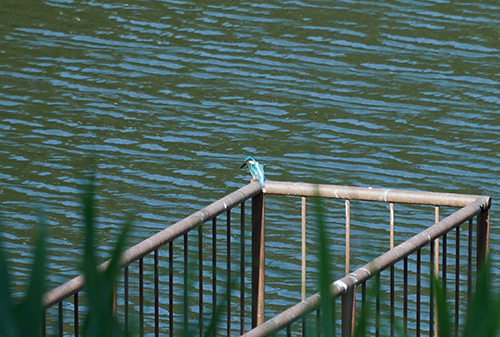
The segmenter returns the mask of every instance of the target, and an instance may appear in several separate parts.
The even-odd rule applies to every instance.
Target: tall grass
[[[37,210],[38,228],[35,241],[34,256],[29,282],[25,296],[20,300],[16,302],[11,294],[10,279],[8,265],[4,251],[3,242],[0,241],[0,334],[5,337],[30,336],[39,336],[40,334],[43,313],[42,304],[42,297],[46,288],[45,276],[46,268],[46,243],[47,227],[44,215],[41,210]],[[0,223],[0,229],[3,233],[3,227]]]

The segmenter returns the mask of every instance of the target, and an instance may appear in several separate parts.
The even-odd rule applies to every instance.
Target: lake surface
[[[16,285],[24,283],[30,260],[29,248],[36,221],[36,204],[43,206],[50,225],[50,286],[58,285],[77,274],[82,240],[80,202],[78,182],[94,158],[97,172],[99,207],[99,253],[106,257],[126,213],[137,214],[130,245],[146,238],[247,183],[250,175],[239,167],[248,154],[263,163],[269,180],[312,182],[485,195],[493,196],[491,246],[494,263],[498,267],[500,238],[496,230],[496,199],[500,191],[500,3],[490,0],[478,2],[424,1],[293,1],[247,2],[131,1],[122,4],[97,1],[77,2],[69,0],[22,1],[4,0],[0,6],[0,199],[5,241]],[[297,245],[300,235],[288,227],[286,216],[275,216],[268,226],[269,286],[278,286],[287,269],[300,270],[299,255],[281,266],[277,258]],[[385,252],[388,208],[352,205],[365,229],[357,231],[359,242],[370,240],[373,247],[360,246],[360,252]],[[269,199],[271,212],[300,216],[300,200]],[[402,233],[415,233],[425,225],[403,216],[397,225]],[[339,208],[326,216],[341,229],[344,204],[336,203]],[[271,313],[295,302],[270,298]],[[425,216],[415,212],[416,219],[433,219],[432,207]],[[367,213],[373,207],[376,216]]]

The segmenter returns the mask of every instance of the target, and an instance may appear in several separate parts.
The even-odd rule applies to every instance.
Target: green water
[[[499,191],[500,81],[500,7],[497,1],[466,2],[430,1],[297,1],[248,2],[130,1],[126,3],[91,1],[3,1],[0,5],[0,200],[7,248],[13,264],[15,283],[24,282],[29,258],[28,247],[35,222],[35,204],[42,204],[49,218],[51,263],[49,282],[53,287],[78,274],[82,230],[77,183],[81,169],[89,166],[89,157],[95,158],[99,185],[100,252],[105,256],[126,212],[136,213],[136,226],[129,244],[134,244],[247,183],[250,175],[239,167],[249,154],[265,165],[267,179],[489,195],[493,197],[491,248],[495,262],[500,239],[496,231],[495,201]],[[290,270],[299,278],[300,255],[292,256],[301,238],[289,220],[300,215],[300,200],[270,199],[268,283],[274,290]],[[386,206],[352,205],[358,217],[358,252],[353,263],[361,264],[367,251],[373,255],[386,250],[388,215]],[[426,226],[414,219],[433,220],[433,208],[396,215],[398,229],[406,237]],[[298,278],[291,293],[270,300],[270,312],[276,312],[296,301],[300,287]],[[331,203],[332,236],[342,227],[343,203]],[[340,255],[344,248],[332,242]]]

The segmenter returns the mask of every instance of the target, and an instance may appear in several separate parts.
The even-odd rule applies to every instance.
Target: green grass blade
[[[492,294],[492,289],[490,269],[490,264],[489,260],[486,260],[485,264],[478,273],[475,290],[470,301],[468,309],[466,322],[463,335],[465,337],[474,337],[479,336],[489,337],[498,336],[500,332],[500,294]]]
[[[20,304],[23,309],[20,317],[23,317],[23,335],[28,336],[38,336],[40,332],[42,319],[43,315],[42,300],[43,295],[46,289],[46,282],[45,278],[46,274],[46,248],[47,226],[45,218],[41,210],[38,210],[38,228],[33,265],[27,293],[25,300]]]
[[[437,310],[437,320],[438,336],[443,337],[451,337],[454,327],[451,322],[451,318],[450,313],[447,306],[446,293],[445,289],[441,287],[440,280],[434,277],[432,279],[432,286],[434,290],[435,297]]]
[[[321,202],[321,198],[316,196],[314,199],[314,205],[317,222],[319,238],[319,286],[321,298],[320,301],[320,306],[321,318],[319,327],[322,336],[335,336],[334,315],[334,303],[331,297],[330,287],[333,281],[333,277],[331,271],[332,266],[329,252],[325,221],[324,220],[324,210]]]
[[[113,250],[111,261],[105,273],[108,280],[110,279],[115,280],[117,277],[121,269],[120,261],[122,253],[123,253],[128,235],[132,226],[132,218],[128,219],[124,225],[116,243],[114,251]]]
[[[101,337],[119,336],[123,336],[124,334],[112,312],[113,304],[113,297],[115,281],[119,271],[119,259],[125,245],[125,241],[132,222],[127,221],[120,235],[107,270],[104,272],[97,270],[97,264],[96,249],[94,240],[95,236],[95,209],[94,174],[88,174],[89,182],[85,185],[82,198],[85,228],[85,236],[84,253],[83,270],[85,278],[89,311],[85,321],[83,332],[83,336]]]
[[[227,307],[228,297],[236,287],[238,284],[237,278],[232,277],[228,286],[229,287],[229,291],[224,292],[224,294],[220,299],[217,304],[214,310],[208,327],[206,331],[203,335],[205,337],[211,337],[217,335],[217,331],[218,325],[222,323],[222,319],[221,318]]]
[[[6,337],[10,337],[19,336],[19,333],[17,327],[13,318],[13,306],[11,297],[10,292],[10,279],[8,271],[8,266],[5,254],[4,253],[3,243],[0,235],[0,335]],[[0,232],[3,232],[3,226],[0,218]]]

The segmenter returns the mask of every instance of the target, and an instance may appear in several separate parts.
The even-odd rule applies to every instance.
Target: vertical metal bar
[[[421,309],[420,305],[421,301],[421,250],[420,248],[417,252],[416,279],[417,277],[416,284],[416,336],[419,337],[420,335],[420,319]]]
[[[217,233],[216,231],[217,221],[215,217],[212,221],[212,315],[215,315],[217,304],[217,256],[216,252],[217,244]],[[213,336],[217,335],[216,334],[216,329],[213,329]]]
[[[395,229],[394,227],[395,223],[395,212],[394,203],[391,202],[390,205],[390,249],[393,249],[394,247]]]
[[[434,262],[434,276],[437,280],[439,276],[439,239],[435,239]],[[438,337],[438,316],[437,309],[435,306],[434,315],[434,337]],[[440,218],[440,210],[439,206],[435,206],[435,223],[438,223]],[[433,302],[432,300],[431,305],[436,305],[434,301]],[[443,254],[443,261],[445,260],[445,256]],[[444,274],[444,269],[443,272]]]
[[[435,265],[433,262],[435,255],[434,250],[435,252],[435,243],[431,241],[430,246],[430,276],[429,274],[431,284],[430,288],[429,315],[429,337],[432,337],[434,334],[434,323],[435,317],[434,310],[436,306],[434,293],[434,288],[432,285],[432,280],[436,278],[435,273]]]
[[[456,227],[455,250],[455,336],[458,336],[459,320],[459,304],[460,276],[460,226]]]
[[[442,253],[442,284],[443,290],[446,294],[447,271],[447,234],[443,234]]]
[[[169,242],[169,333],[170,337],[174,337],[174,323],[173,302],[173,242]]]
[[[129,314],[128,310],[129,300],[129,269],[127,265],[125,268],[124,266],[124,314],[125,332],[128,332],[129,322]]]
[[[199,277],[199,313],[198,328],[200,337],[204,336],[203,335],[203,310],[204,306],[203,299],[203,224],[198,227],[198,243]]]
[[[264,201],[264,193],[260,193],[252,198],[252,327],[256,327],[264,322],[264,310],[265,288],[265,229],[264,216],[265,212]]]
[[[380,335],[380,312],[381,308],[380,291],[380,272],[376,274],[377,289],[378,287],[376,294],[376,320],[376,337],[379,337]]]
[[[186,332],[188,331],[188,310],[189,306],[188,299],[188,289],[189,277],[188,248],[188,236],[187,232],[184,236],[183,252],[184,262],[184,273],[183,277],[184,281],[183,288],[183,331]]]
[[[302,234],[301,243],[301,253],[302,257],[301,264],[301,299],[305,301],[306,295],[306,278],[307,266],[306,261],[307,255],[306,251],[307,247],[306,240],[306,200],[307,202],[305,195],[301,199],[301,230]],[[306,321],[305,316],[302,320],[302,336],[306,336]]]
[[[155,315],[154,319],[155,323],[155,336],[158,337],[159,335],[159,259],[158,254],[159,254],[158,250],[155,250],[154,253],[154,305]]]
[[[468,262],[467,260],[468,266],[468,277],[467,275],[468,281],[467,279],[468,285],[467,289],[468,294],[467,295],[468,303],[470,303],[472,291],[472,256],[473,234],[473,220],[471,219],[469,220],[468,237]]]
[[[403,299],[404,320],[403,322],[405,333],[407,333],[408,327],[408,257],[405,257],[403,262],[404,266],[403,288],[403,293],[404,301]]]
[[[394,280],[395,278],[394,267],[393,264],[390,268],[390,337],[394,337],[395,327],[395,293]]]
[[[227,253],[227,274],[226,287],[227,309],[227,335],[230,336],[231,334],[231,209],[229,209],[226,214],[227,214]]]
[[[291,325],[289,325],[286,327],[286,331],[287,337],[291,337]]]
[[[346,274],[347,276],[350,272],[350,200],[346,198],[345,202],[345,206],[346,226],[346,234],[345,253],[345,264]]]
[[[301,229],[302,233],[301,248],[302,255],[301,268],[301,298],[303,301],[306,297],[306,197],[302,196],[301,215]]]
[[[489,206],[480,212],[477,217],[477,262],[476,260],[478,272],[482,268],[488,256],[489,248],[490,224],[490,210]]]
[[[395,277],[394,272],[394,268],[393,264],[390,268],[390,337],[394,337],[395,326],[395,298],[394,279]],[[394,247],[395,237],[395,227],[394,229],[395,221],[395,214],[394,203],[390,202],[390,247],[391,251]]]
[[[63,337],[64,334],[63,329],[63,303],[62,301],[58,303],[58,326],[59,336],[62,337]]]
[[[113,291],[112,296],[112,313],[116,318],[117,308],[117,287],[116,280],[114,280],[113,283],[112,287]]]
[[[143,272],[143,259],[142,257],[139,261],[139,307],[140,311],[139,320],[139,329],[140,336],[144,336],[144,296],[143,291],[144,287]]]
[[[241,217],[240,221],[241,225],[240,246],[240,303],[240,335],[244,334],[245,330],[245,205],[242,201],[241,208]]]
[[[438,278],[439,276],[439,239],[436,239],[434,242],[434,254],[435,252],[434,259],[434,267],[435,277]],[[435,206],[435,223],[439,222],[439,206]]]
[[[347,289],[346,293],[342,294],[342,337],[352,337],[354,318],[355,289],[356,288],[352,287]]]
[[[366,308],[367,303],[366,302],[367,298],[366,291],[366,281],[362,283],[361,288],[361,310],[362,312],[366,312],[367,309]]]
[[[74,332],[75,336],[79,336],[79,299],[78,297],[79,293],[75,293],[74,296]]]

